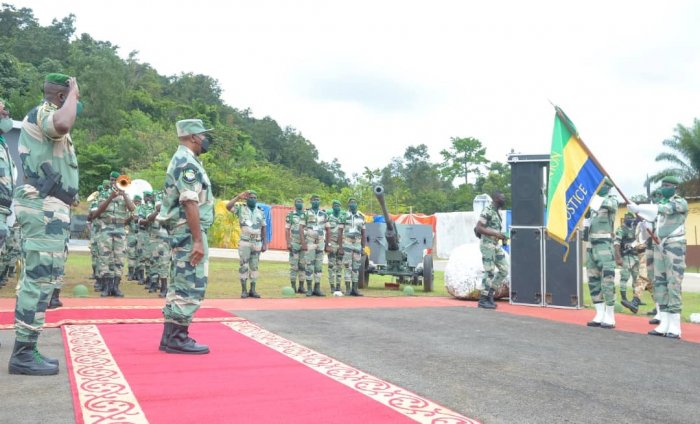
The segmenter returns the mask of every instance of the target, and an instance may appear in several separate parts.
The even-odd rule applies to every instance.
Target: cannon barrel
[[[382,185],[376,185],[373,190],[376,197],[381,207],[386,223],[386,230],[385,237],[387,241],[389,250],[394,251],[399,250],[399,244],[398,235],[396,232],[395,225],[390,216],[387,209],[384,197],[384,190]]]

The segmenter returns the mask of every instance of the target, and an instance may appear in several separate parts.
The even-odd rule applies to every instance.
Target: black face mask
[[[213,144],[213,140],[209,135],[205,135],[203,140],[201,140],[201,145],[200,143],[201,149],[201,153],[207,153],[209,150],[210,145]]]

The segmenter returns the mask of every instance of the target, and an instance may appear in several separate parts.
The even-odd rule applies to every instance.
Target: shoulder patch
[[[190,184],[195,182],[197,178],[197,170],[192,167],[186,167],[182,172],[182,176],[180,177],[184,180],[183,181]]]

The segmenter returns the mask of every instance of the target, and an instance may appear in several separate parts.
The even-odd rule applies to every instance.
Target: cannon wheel
[[[363,254],[360,263],[358,281],[358,288],[367,288],[369,284],[369,275],[370,275],[368,270],[369,266],[369,257]]]
[[[423,288],[424,292],[429,292],[433,291],[433,282],[434,278],[433,263],[433,259],[431,255],[426,255],[423,259]]]

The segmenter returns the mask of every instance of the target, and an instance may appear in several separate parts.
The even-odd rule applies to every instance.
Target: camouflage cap
[[[667,183],[671,184],[676,185],[676,186],[680,184],[680,179],[676,176],[670,175],[662,178],[661,183]]]
[[[117,171],[112,171],[110,174],[110,178],[118,178],[121,174]]]
[[[250,195],[254,195],[257,196],[257,192],[254,190],[249,190],[246,192]]]
[[[348,203],[352,202],[354,202],[352,201],[357,202],[357,199],[355,197],[351,197],[348,199]]]
[[[296,197],[294,200],[294,202],[303,202],[303,199],[300,197]]]
[[[320,199],[320,195],[316,194],[312,194],[310,197],[310,199],[316,198]]]
[[[151,197],[153,196],[153,192],[151,191],[144,191],[143,193],[144,197]]]
[[[340,206],[341,204],[342,203],[338,200],[334,199],[333,201],[332,199],[332,204],[333,206],[337,205]]]
[[[205,128],[201,119],[186,119],[184,120],[177,121],[176,125],[177,133],[178,137],[181,137],[211,131],[211,129],[207,129]]]
[[[70,76],[64,74],[58,73],[51,73],[45,76],[45,83],[49,83],[63,86],[68,87],[69,85],[68,80],[69,82]]]
[[[143,200],[142,199],[142,197],[141,196],[137,194],[137,195],[134,196],[133,200],[136,201],[138,200],[139,201]]]

